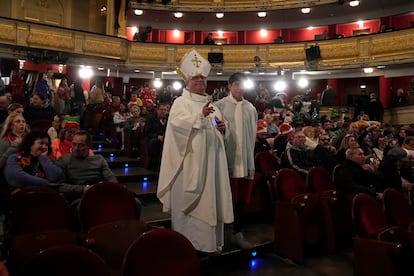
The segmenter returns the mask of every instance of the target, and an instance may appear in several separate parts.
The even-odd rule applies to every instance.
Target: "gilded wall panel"
[[[125,59],[126,55],[126,49],[125,45],[124,45],[118,41],[104,40],[85,37],[84,43],[82,48],[85,53],[89,53],[97,55],[101,55],[104,57],[108,57],[118,59]]]
[[[167,55],[166,46],[162,45],[157,46],[153,47],[147,44],[144,45],[140,44],[135,44],[131,46],[129,54],[129,58],[130,60],[153,61],[161,61],[166,62],[167,60]]]
[[[320,47],[320,50],[322,59],[327,59],[325,60],[333,59],[354,57],[358,56],[358,50],[356,41],[352,41],[354,42],[346,43],[336,43],[326,44]]]
[[[289,62],[300,60],[304,60],[305,58],[305,52],[303,48],[304,47],[270,47],[268,53],[268,61],[271,62],[280,62],[284,61]]]
[[[257,54],[257,52],[256,48],[250,47],[251,48],[238,47],[235,47],[231,48],[225,48],[224,51],[223,55],[224,63],[239,63],[239,62],[243,63],[247,62],[248,63],[254,63],[254,57],[259,54]],[[261,59],[264,60],[264,58]]]
[[[403,36],[399,36],[385,37],[381,39],[373,39],[371,45],[371,55],[379,55],[388,53],[393,54],[399,52],[410,51],[414,51],[414,35],[405,35]]]
[[[10,42],[15,42],[16,40],[16,32],[14,27],[10,25],[2,24],[0,24],[0,40]]]
[[[74,49],[74,42],[72,34],[59,31],[60,30],[40,30],[31,28],[29,34],[27,38],[27,43],[31,46],[51,48],[55,49],[64,50],[70,50]]]

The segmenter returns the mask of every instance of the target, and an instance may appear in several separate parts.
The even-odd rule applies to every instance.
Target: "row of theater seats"
[[[274,228],[274,241],[275,251],[280,255],[298,263],[304,263],[305,257],[305,252],[316,248],[324,248],[327,253],[333,253],[343,245],[350,244],[353,240],[354,254],[354,275],[414,275],[414,268],[409,262],[414,259],[414,206],[413,202],[414,193],[410,193],[411,199],[399,191],[392,189],[387,189],[384,193],[384,198],[382,202],[366,194],[360,194],[353,196],[341,196],[336,193],[334,182],[335,168],[332,174],[322,167],[315,167],[310,170],[306,180],[292,169],[278,168],[271,156],[267,154],[262,154],[267,156],[262,158],[262,164],[256,164],[262,174],[267,174],[267,179],[273,204]]]
[[[9,246],[10,254],[7,260],[8,268],[16,275],[127,275],[200,275],[200,268],[199,259],[195,250],[190,242],[180,234],[168,229],[152,226],[140,220],[137,209],[134,195],[121,184],[107,182],[94,185],[85,192],[79,203],[77,213],[79,218],[80,230],[75,230],[71,225],[70,207],[61,195],[52,189],[44,187],[35,187],[24,189],[11,196],[9,204]]]

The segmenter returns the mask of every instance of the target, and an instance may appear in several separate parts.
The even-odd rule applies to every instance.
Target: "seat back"
[[[384,207],[387,220],[390,225],[403,227],[406,228],[412,223],[414,222],[414,215],[412,211],[410,206],[409,201],[401,192],[395,189],[389,188],[384,191],[383,196]]]
[[[352,204],[352,212],[354,225],[357,236],[367,238],[376,238],[377,234],[390,227],[387,223],[384,211],[379,201],[367,194],[358,194],[354,196]]]
[[[26,263],[17,274],[19,276],[30,276],[34,275],[53,276],[59,275],[60,276],[110,276],[109,270],[102,259],[94,253],[83,247],[72,245],[63,245],[61,246],[52,247],[41,252]]]
[[[173,276],[195,276],[200,275],[200,261],[192,244],[181,234],[172,230],[166,229],[157,229],[143,234],[131,245],[126,254],[123,263],[122,276],[149,275],[156,276],[162,276],[166,275]]]
[[[68,204],[62,196],[54,190],[47,187],[28,187],[17,192],[10,198],[10,209],[11,235],[63,229],[69,229],[70,219],[70,213]]]
[[[255,159],[255,167],[256,171],[261,173],[267,177],[273,177],[276,175],[278,168],[279,170],[279,165],[278,161],[275,156],[267,151],[263,151],[256,154]]]
[[[328,171],[324,167],[316,166],[310,169],[307,176],[306,180],[307,182],[307,186],[310,192],[321,194],[328,191],[334,190],[335,188],[332,178],[332,177]]]
[[[87,232],[91,227],[102,224],[124,220],[135,220],[139,219],[139,216],[134,194],[121,184],[110,182],[104,182],[93,185],[83,195],[79,204],[79,217],[83,232]]]
[[[283,201],[289,201],[296,196],[306,193],[306,184],[302,177],[298,173],[292,169],[288,168],[284,168],[279,170],[274,183],[275,187],[274,187],[276,199]]]

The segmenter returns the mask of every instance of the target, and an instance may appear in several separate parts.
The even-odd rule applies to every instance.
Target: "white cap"
[[[188,53],[185,55],[181,61],[179,68],[177,69],[177,73],[181,75],[181,76],[184,80],[188,80],[196,76],[200,76],[207,77],[210,71],[211,67],[209,61],[202,57],[197,51],[193,49]]]

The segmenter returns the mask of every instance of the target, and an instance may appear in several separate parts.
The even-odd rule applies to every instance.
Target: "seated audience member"
[[[359,126],[357,122],[352,122],[348,124],[350,125],[344,124],[343,127],[342,131],[339,132],[332,142],[332,145],[339,150],[341,144],[343,139],[347,134],[351,134],[357,137],[359,133]],[[343,129],[347,126],[348,126],[347,129]]]
[[[158,169],[160,165],[161,159],[161,155],[164,141],[164,137],[166,129],[168,112],[169,112],[169,103],[160,103],[160,104],[157,110],[157,117],[148,120],[147,125],[148,149],[150,158],[149,162],[150,162],[149,166],[153,169]]]
[[[333,169],[338,163],[338,162],[335,156],[336,152],[336,148],[331,145],[331,139],[327,133],[323,133],[319,136],[318,143],[318,144],[313,151],[316,158],[320,160],[321,162],[321,166],[327,169],[329,171],[328,172],[332,173]]]
[[[336,158],[340,164],[346,160],[346,150],[352,147],[356,147],[359,146],[357,140],[356,136],[352,135],[354,134],[349,134],[344,137],[343,138],[339,147],[336,154]]]
[[[124,148],[124,144],[125,140],[124,135],[124,128],[126,120],[131,117],[131,113],[127,110],[126,105],[122,103],[121,102],[119,106],[117,109],[113,114],[113,122],[116,127],[116,133],[120,135],[121,135],[121,150],[125,149]]]
[[[52,123],[52,125],[47,131],[48,134],[51,140],[52,141],[58,138],[58,134],[60,130],[60,126],[61,118],[57,115],[56,115]]]
[[[392,99],[391,106],[395,107],[407,105],[408,103],[408,101],[406,97],[403,89],[401,88],[400,87],[397,91],[397,95]]]
[[[375,173],[375,168],[370,164],[366,164],[363,150],[359,147],[352,147],[346,150],[346,159],[336,170],[334,178],[337,191],[343,195],[355,195],[359,193],[365,193],[382,200],[382,193],[377,193],[382,190],[380,183],[380,179],[379,175]]]
[[[257,123],[256,141],[255,144],[254,152],[255,156],[258,152],[267,151],[271,153],[272,149],[270,145],[267,140],[268,136],[268,131],[266,122],[262,119],[259,119]]]
[[[281,162],[281,166],[285,168],[291,168],[295,170],[305,178],[308,173],[310,168],[314,166],[320,166],[321,162],[314,154],[312,149],[305,145],[306,137],[303,131],[299,130],[294,132],[291,144],[287,145],[285,152],[282,155]]]
[[[382,161],[384,154],[384,150],[386,146],[386,141],[384,136],[382,135],[380,135],[373,140],[373,153],[378,160],[381,161]]]
[[[273,116],[271,115],[273,114],[265,113],[263,117],[263,118],[266,122],[268,127],[268,137],[270,137],[274,138],[279,133],[279,129]]]
[[[14,113],[20,114],[22,115],[24,111],[24,109],[23,105],[22,105],[18,103],[11,103],[7,108],[8,113],[9,115],[16,114]]]
[[[52,122],[56,113],[55,109],[51,106],[52,105],[47,104],[46,99],[43,94],[34,94],[32,97],[32,101],[30,105],[25,108],[24,112],[24,116],[29,126],[31,125],[31,123],[37,120],[48,120]]]
[[[34,131],[25,135],[18,149],[18,152],[13,154],[8,157],[4,172],[7,183],[12,187],[21,188],[32,186],[45,186],[59,182],[63,177],[62,169],[58,166],[47,156],[50,152],[50,138],[46,132],[40,131]]]
[[[91,144],[91,135],[85,131],[80,130],[73,135],[72,144],[72,152],[61,157],[58,159],[57,164],[62,168],[64,175],[63,184],[57,188],[69,201],[81,198],[83,192],[88,189],[89,185],[104,181],[119,182],[109,167],[107,162],[102,155],[89,155]]]
[[[204,44],[207,45],[214,45],[215,43],[215,42],[212,36],[212,33],[208,33],[208,34],[204,39]]]
[[[130,142],[131,140],[131,146],[133,153],[133,155],[138,157],[139,155],[139,150],[140,146],[141,138],[145,137],[146,133],[146,120],[141,115],[140,117],[141,112],[141,108],[136,105],[132,105],[130,108],[131,113],[131,117],[126,120],[124,127],[124,131],[129,133],[131,137]]]
[[[293,136],[293,132],[294,130],[290,124],[285,123],[280,126],[279,130],[280,130],[279,134],[275,137],[273,145],[273,150],[278,158],[280,158],[283,153],[284,152],[289,141],[291,141]]]
[[[399,147],[394,147],[388,151],[380,165],[379,164],[378,170],[381,174],[383,180],[382,185],[383,191],[387,188],[392,188],[396,189],[400,191],[407,191],[411,190],[414,186],[414,177],[413,172],[409,165],[407,156],[407,152],[403,149]]]
[[[7,117],[7,118],[2,131],[0,135],[0,169],[4,168],[8,157],[12,154],[17,152],[18,147],[22,141],[22,138],[28,133],[28,129],[25,120],[21,114],[15,114]]]
[[[408,156],[409,162],[414,162],[414,136],[406,136],[406,138],[405,138],[402,146],[401,147],[406,151]]]
[[[80,128],[80,116],[65,116],[63,120],[61,125],[62,129],[59,133],[59,137],[53,140],[51,145],[52,151],[52,156],[56,161],[62,156],[69,154],[72,150],[72,140],[74,135]],[[94,155],[92,150],[89,150],[89,155]]]

